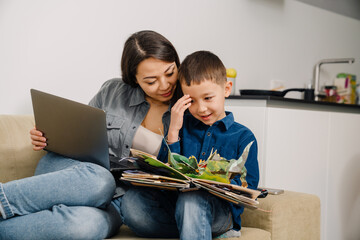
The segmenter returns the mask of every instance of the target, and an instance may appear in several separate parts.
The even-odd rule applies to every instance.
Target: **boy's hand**
[[[179,132],[182,127],[183,123],[183,117],[185,110],[189,108],[191,106],[191,102],[192,100],[189,95],[185,95],[179,99],[171,109],[171,119],[167,140],[170,143],[177,142],[179,138]]]

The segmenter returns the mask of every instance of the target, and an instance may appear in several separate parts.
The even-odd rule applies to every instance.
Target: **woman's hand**
[[[47,145],[46,143],[46,139],[47,138],[43,137],[43,133],[40,131],[38,131],[34,126],[34,128],[30,130],[30,137],[32,141],[33,149],[33,150],[37,151],[41,150]]]
[[[183,118],[185,110],[189,108],[191,106],[191,102],[192,100],[189,95],[185,95],[179,99],[171,109],[171,121],[170,123],[169,130],[167,138],[168,143],[170,143],[177,142],[179,138],[179,132],[182,127],[183,123]]]

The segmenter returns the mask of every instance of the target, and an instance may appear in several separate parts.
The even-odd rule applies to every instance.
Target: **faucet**
[[[350,64],[354,63],[355,59],[353,58],[339,58],[337,59],[325,59],[321,60],[315,65],[314,74],[314,89],[315,101],[319,101],[320,88],[319,87],[320,68],[321,65],[323,64],[342,63],[346,63]]]

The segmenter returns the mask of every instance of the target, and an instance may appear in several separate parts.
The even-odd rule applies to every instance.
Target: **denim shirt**
[[[216,122],[211,126],[206,125],[192,116],[191,114],[185,114],[183,123],[183,127],[179,133],[180,141],[169,145],[171,152],[178,153],[186,157],[195,156],[198,161],[208,159],[212,149],[226,159],[238,159],[241,155],[247,145],[252,141],[254,141],[250,149],[248,157],[245,166],[247,169],[247,174],[246,179],[249,188],[256,189],[259,181],[259,171],[257,155],[258,149],[256,138],[250,130],[244,126],[234,121],[233,113],[229,112],[226,112],[226,117]],[[239,230],[241,225],[241,220],[240,215],[243,211],[243,207],[241,207],[231,204],[235,229]],[[241,185],[240,175],[237,175],[230,183],[242,186]],[[166,156],[166,158],[160,160],[164,161],[167,157],[167,153],[162,153],[162,156]],[[163,146],[160,151],[164,151]]]
[[[105,111],[106,115],[107,130],[109,149],[109,154],[119,157],[125,157],[129,156],[134,136],[136,132],[146,115],[150,107],[149,103],[145,99],[145,95],[142,89],[139,87],[134,88],[124,82],[119,78],[115,78],[105,82],[99,91],[90,102],[88,105],[99,108]],[[170,121],[170,105],[169,109],[163,114],[162,119],[165,134],[167,133]],[[162,158],[164,157],[158,154],[158,158]]]

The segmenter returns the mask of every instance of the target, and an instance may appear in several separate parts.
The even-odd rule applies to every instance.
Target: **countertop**
[[[232,106],[253,106],[274,107],[296,109],[310,110],[319,111],[325,111],[340,112],[355,113],[360,114],[360,105],[348,104],[342,104],[326,102],[307,101],[303,100],[283,97],[267,96],[240,96],[234,95],[236,96],[229,96],[226,100],[225,105]]]

